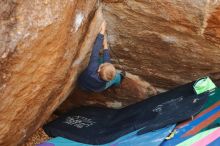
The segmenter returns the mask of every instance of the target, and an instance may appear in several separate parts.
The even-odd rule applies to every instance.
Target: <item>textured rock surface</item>
[[[29,0],[18,1],[14,0],[4,0],[0,2],[1,7],[0,14],[1,18],[0,25],[0,58],[0,68],[0,124],[0,146],[13,146],[20,143],[25,139],[43,123],[61,102],[63,102],[72,89],[77,75],[85,66],[87,62],[86,57],[88,57],[95,38],[100,28],[102,20],[101,15],[97,13],[93,19],[96,7],[96,0],[46,0],[42,1],[38,0],[29,1]]]
[[[180,1],[172,0],[104,0],[105,4],[104,8],[105,12],[105,17],[108,23],[108,29],[109,39],[113,50],[118,53],[118,57],[120,62],[127,71],[139,75],[157,87],[166,88],[170,88],[174,86],[188,82],[204,75],[220,71],[219,67],[220,63],[220,0],[184,0]]]
[[[114,87],[110,88],[102,93],[95,93],[81,90],[79,87],[75,88],[68,98],[61,105],[57,110],[56,112],[58,115],[66,112],[70,110],[74,107],[76,107],[84,105],[103,106],[111,108],[121,108],[133,103],[135,103],[142,100],[150,97],[157,94],[157,90],[147,82],[140,79],[138,76],[127,73],[126,77],[123,79],[122,84],[118,87]]]
[[[36,146],[36,145],[41,143],[50,139],[52,137],[50,137],[44,132],[43,128],[40,128],[36,130],[28,139],[24,144],[21,145],[24,146]],[[56,115],[52,114],[48,120],[45,122],[47,123],[56,119],[57,117]]]

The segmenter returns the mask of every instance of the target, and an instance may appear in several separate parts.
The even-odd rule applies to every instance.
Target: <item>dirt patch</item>
[[[24,146],[34,146],[43,142],[50,139],[50,137],[46,134],[42,128],[39,128],[28,140],[25,144],[21,145]]]

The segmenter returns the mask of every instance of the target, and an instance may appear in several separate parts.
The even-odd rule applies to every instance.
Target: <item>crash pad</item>
[[[146,133],[141,135],[137,135],[137,132],[140,130],[137,130],[122,137],[121,137],[110,143],[102,145],[98,145],[101,146],[141,146],[159,146],[163,141],[166,137],[168,135],[171,133],[175,126],[175,124],[163,128],[161,129]],[[57,137],[50,140],[39,145],[37,146],[92,146],[94,145],[85,144],[74,141],[69,140],[61,137]]]
[[[220,137],[220,128],[215,128],[205,131],[199,133],[194,136],[193,136],[190,138],[176,145],[177,146],[208,146],[206,145],[211,146],[216,145],[216,140],[217,142]],[[220,145],[220,143],[218,143],[218,146]]]
[[[83,143],[90,144],[105,144],[113,141],[118,138],[141,128],[145,128],[138,132],[140,134],[146,133],[153,130],[159,129],[167,125],[174,124],[181,121],[185,120],[198,113],[202,108],[207,99],[208,95],[207,93],[196,95],[193,90],[194,81],[185,85],[180,86],[167,92],[160,94],[145,100],[121,109],[115,109],[96,107],[85,107],[77,108],[53,121],[44,126],[44,130],[49,136],[54,137],[60,136],[68,139]]]
[[[173,138],[163,143],[162,146],[169,146],[178,145],[178,144],[188,140],[189,139],[195,135],[201,132],[203,132],[213,128],[219,127],[220,125],[220,88],[217,88],[213,93],[209,95],[208,99],[204,106],[202,110],[199,114],[195,116],[193,120],[190,120],[185,122],[178,125],[176,129],[175,128],[176,133]]]

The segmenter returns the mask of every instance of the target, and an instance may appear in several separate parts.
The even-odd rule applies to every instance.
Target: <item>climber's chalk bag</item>
[[[211,79],[207,76],[208,77],[204,77],[199,79],[195,82],[193,86],[194,90],[197,95],[200,94],[207,92],[213,92],[216,88],[216,86]]]

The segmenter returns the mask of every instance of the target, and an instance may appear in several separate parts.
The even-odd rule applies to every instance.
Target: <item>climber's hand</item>
[[[106,22],[105,19],[101,25],[101,28],[100,33],[104,35],[105,35],[106,29]]]

